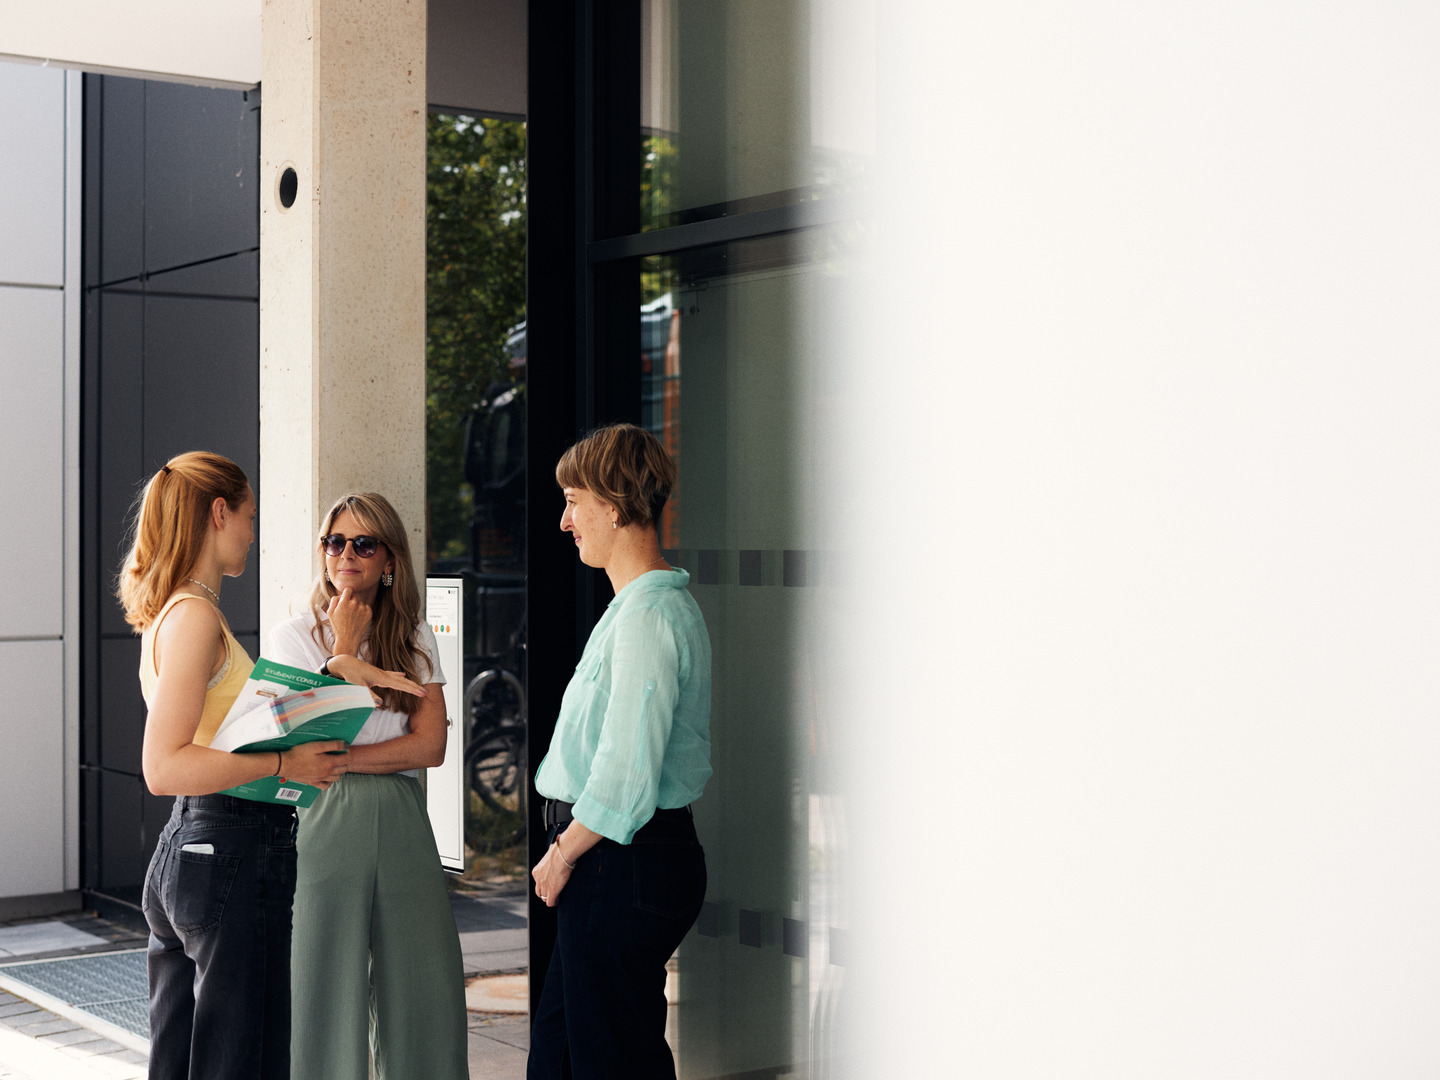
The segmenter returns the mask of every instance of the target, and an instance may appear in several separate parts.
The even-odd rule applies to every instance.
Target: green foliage
[[[431,559],[466,556],[473,499],[463,474],[463,424],[496,383],[509,384],[514,379],[505,350],[506,336],[525,316],[526,132],[524,123],[433,113],[428,119],[427,158],[427,402],[427,492]]]
[[[662,228],[675,224],[672,218],[672,206],[675,188],[675,175],[678,159],[678,148],[674,139],[658,135],[648,135],[641,140],[641,228],[647,230]],[[647,303],[656,299],[672,287],[665,273],[657,272],[654,260],[647,259],[641,269],[641,303]]]
[[[465,878],[472,881],[509,877],[523,878],[526,873],[526,823],[523,815],[513,810],[499,810],[487,805],[473,792],[469,792],[465,825],[465,835],[467,850]]]

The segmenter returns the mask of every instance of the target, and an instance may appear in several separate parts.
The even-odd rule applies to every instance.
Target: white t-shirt
[[[303,669],[317,671],[332,654],[333,634],[327,619],[322,619],[326,646],[322,647],[311,633],[314,624],[312,612],[307,610],[277,625],[272,632],[264,656],[269,659]],[[410,733],[408,714],[377,707],[354,739],[353,745],[372,744],[386,741]],[[446,680],[438,664],[437,644],[431,627],[423,620],[416,624],[414,642],[419,652],[419,676],[416,681],[422,685],[444,684]],[[361,659],[369,660],[368,641],[360,649]],[[411,769],[406,775],[416,775]]]

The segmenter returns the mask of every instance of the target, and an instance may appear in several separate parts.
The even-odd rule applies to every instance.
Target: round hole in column
[[[298,177],[294,167],[286,166],[279,176],[277,187],[277,196],[282,209],[288,209],[294,204],[298,191]]]

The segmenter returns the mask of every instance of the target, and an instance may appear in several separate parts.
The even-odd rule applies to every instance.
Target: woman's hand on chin
[[[348,585],[332,598],[327,608],[327,614],[334,636],[336,654],[352,654],[357,651],[369,628],[372,616],[371,608],[354,597],[352,589]]]

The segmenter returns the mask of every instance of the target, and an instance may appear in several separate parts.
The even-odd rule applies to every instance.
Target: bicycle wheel
[[[525,814],[526,760],[526,733],[524,723],[503,723],[475,735],[466,753],[466,769],[472,788],[485,804],[496,810],[518,813],[523,818]]]

